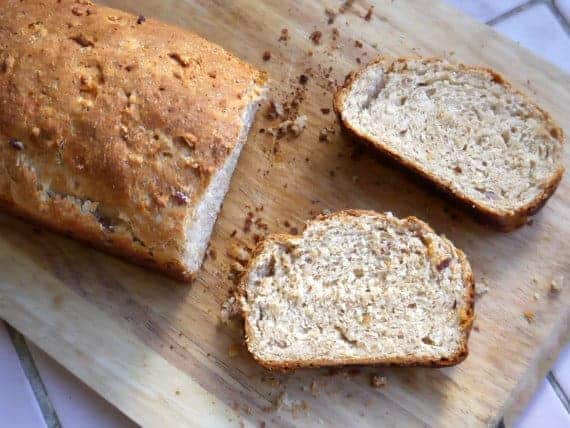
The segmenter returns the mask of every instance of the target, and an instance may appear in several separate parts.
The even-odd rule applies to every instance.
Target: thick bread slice
[[[0,206],[18,215],[138,262],[161,270],[176,278],[190,280],[199,268],[216,218],[253,118],[265,80],[264,74],[215,45],[198,36],[156,21],[93,4],[89,1],[46,0],[41,2],[3,1],[0,13]]]
[[[504,230],[510,230],[524,224],[528,217],[540,209],[555,190],[563,175],[563,156],[564,134],[548,114],[515,89],[494,71],[484,68],[450,64],[438,59],[388,59],[380,58],[348,77],[344,85],[336,94],[334,106],[345,128],[403,166],[429,181],[477,214],[480,218]]]
[[[385,364],[447,366],[459,363],[468,355],[467,343],[473,319],[474,303],[474,283],[471,268],[464,254],[448,240],[435,234],[428,225],[414,217],[399,219],[390,214],[350,210],[316,218],[309,222],[301,236],[272,235],[260,243],[240,284],[239,297],[244,317],[247,347],[259,363],[269,368],[286,369],[305,366],[323,366],[353,364]]]

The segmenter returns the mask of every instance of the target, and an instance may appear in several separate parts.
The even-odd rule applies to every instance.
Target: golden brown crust
[[[122,255],[138,263],[154,267],[182,280],[191,279],[194,273],[184,266],[185,226],[215,172],[220,169],[239,140],[244,126],[243,116],[249,105],[257,100],[264,75],[219,47],[195,35],[148,18],[144,20],[120,11],[95,5],[88,1],[49,0],[41,2],[2,1],[0,12],[0,205],[30,220],[72,235],[115,254]]]
[[[365,136],[343,119],[342,112],[344,101],[354,83],[369,66],[388,61],[395,63],[404,63],[410,60],[421,60],[427,63],[442,61],[438,58],[424,58],[412,57],[391,59],[384,57],[379,57],[371,62],[361,69],[349,74],[346,78],[343,86],[339,88],[334,98],[333,107],[345,131],[376,150],[383,156],[414,174],[423,180],[428,182],[439,191],[469,211],[479,220],[505,232],[513,230],[525,224],[528,218],[540,210],[555,191],[564,173],[564,166],[560,167],[544,185],[543,190],[535,199],[525,205],[514,210],[502,210],[494,209],[481,205],[458,190],[451,188],[448,184],[429,173],[416,162],[404,158],[384,144],[372,141]],[[492,76],[493,80],[509,90],[522,96],[528,103],[532,105],[542,114],[545,121],[558,140],[564,143],[565,139],[563,130],[555,123],[550,114],[535,104],[523,93],[514,87],[501,75],[490,68],[458,64],[457,67],[469,70],[476,70],[488,73]]]
[[[474,276],[470,265],[464,253],[445,238],[444,238],[456,251],[464,273],[465,291],[465,300],[459,309],[461,314],[461,328],[463,332],[463,339],[461,348],[451,357],[438,359],[410,357],[389,359],[360,358],[348,359],[316,359],[309,362],[305,361],[290,361],[286,362],[265,360],[258,357],[255,353],[251,352],[250,335],[251,328],[247,318],[248,313],[246,308],[242,307],[241,312],[244,322],[245,341],[250,353],[259,364],[268,369],[288,371],[303,367],[319,367],[349,365],[388,365],[442,367],[455,365],[463,361],[468,355],[468,341],[474,319],[475,289]],[[265,246],[270,242],[286,242],[291,238],[300,235],[278,234],[273,234],[268,236],[257,245],[253,252],[247,268],[243,274],[237,288],[237,297],[240,301],[246,298],[246,284],[250,273],[259,255],[263,253]],[[384,215],[370,210],[362,210],[349,209],[327,214],[319,215],[305,223],[304,230],[310,223],[334,217],[341,217],[367,215],[379,217]],[[415,228],[426,233],[435,233],[431,227],[426,223],[413,216],[409,216],[403,220],[412,223]]]

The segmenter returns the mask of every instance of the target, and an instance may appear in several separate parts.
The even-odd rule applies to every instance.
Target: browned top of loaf
[[[224,161],[234,145],[242,128],[241,115],[265,77],[252,67],[215,45],[194,34],[180,30],[148,18],[144,19],[83,0],[28,2],[0,0],[0,203],[25,215],[67,225],[70,230],[98,240],[102,234],[116,246],[143,245],[149,256],[162,258],[166,262],[180,252],[184,237],[184,221],[194,203],[199,200],[213,173]],[[11,138],[24,144],[22,151],[10,143]]]

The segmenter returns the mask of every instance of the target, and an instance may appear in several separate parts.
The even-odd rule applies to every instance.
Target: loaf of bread
[[[138,17],[83,0],[45,0],[40,2],[3,1],[0,10],[0,205],[10,212],[144,265],[154,267],[182,280],[191,280],[199,268],[219,209],[263,91],[265,75],[229,53],[198,36],[142,16]]]
[[[309,222],[301,236],[271,235],[259,244],[239,286],[239,298],[244,317],[247,347],[257,361],[268,368],[288,369],[298,367],[355,364],[389,364],[443,366],[460,363],[468,354],[467,342],[473,320],[474,302],[474,283],[471,268],[464,254],[448,240],[435,234],[427,224],[413,217],[399,219],[390,214],[350,210],[319,217]]]
[[[555,190],[562,177],[564,169],[562,165],[564,138],[563,132],[548,114],[515,89],[496,72],[483,68],[449,64],[437,59],[381,59],[348,77],[344,85],[336,94],[335,109],[346,129],[401,165],[429,181],[480,217],[504,230],[510,230],[524,224],[528,217],[540,209]]]

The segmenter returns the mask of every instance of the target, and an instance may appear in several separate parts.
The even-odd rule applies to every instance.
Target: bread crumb
[[[332,31],[332,39],[333,41],[337,41],[340,36],[339,30],[337,28],[333,28]]]
[[[269,61],[271,58],[271,52],[268,50],[267,50],[263,52],[262,59],[265,61]]]
[[[265,116],[269,119],[274,119],[285,116],[284,115],[284,110],[283,106],[280,102],[272,100],[269,103]]]
[[[363,46],[362,42],[358,40],[355,40],[354,45],[357,48],[362,48]]]
[[[550,284],[550,291],[552,294],[556,294],[560,292],[562,288],[563,278],[563,276],[559,283],[556,279],[553,279]]]
[[[383,376],[380,376],[375,374],[371,376],[371,386],[375,388],[383,388],[387,386],[387,378]]]
[[[322,114],[327,115],[330,113],[331,109],[329,108],[321,108],[320,110]]]
[[[280,37],[279,37],[278,41],[288,41],[289,39],[289,33],[287,28],[283,28],[281,31]]]
[[[275,134],[275,130],[272,130],[278,139],[279,138],[285,135],[289,135],[295,138],[299,136],[307,126],[307,115],[298,115],[295,119],[291,120],[287,120],[280,123]]]
[[[535,312],[533,311],[525,311],[523,314],[526,319],[529,323],[531,323],[535,320],[536,316]]]
[[[230,258],[232,258],[240,262],[244,263],[250,260],[250,255],[247,249],[234,243],[230,247],[230,248],[227,253]]]
[[[535,292],[533,296],[535,300],[539,300],[540,296],[539,293]]]
[[[318,30],[316,30],[311,33],[310,37],[309,37],[312,42],[316,45],[320,44],[320,43],[322,36],[322,32]]]
[[[321,142],[328,143],[330,142],[330,138],[331,130],[327,128],[324,128],[320,130],[319,137],[319,141]]]
[[[325,7],[325,14],[327,17],[327,23],[328,25],[332,25],[334,22],[336,18],[337,14],[333,9],[327,7],[326,9]]]
[[[222,322],[227,324],[230,319],[234,317],[240,313],[240,307],[239,303],[236,298],[232,296],[222,304],[220,314]]]
[[[364,20],[367,21],[371,21],[373,14],[373,12],[374,6],[370,6],[367,11],[366,15],[364,16]]]

